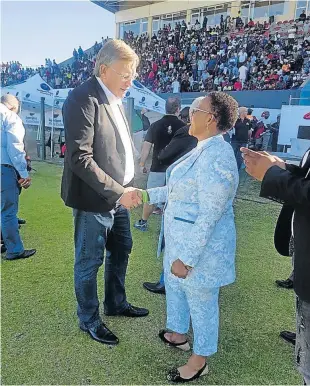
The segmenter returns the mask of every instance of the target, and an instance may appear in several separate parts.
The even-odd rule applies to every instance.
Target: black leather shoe
[[[1,254],[5,253],[7,250],[7,249],[3,243],[1,246]]]
[[[88,333],[91,337],[94,340],[103,344],[112,345],[116,345],[119,343],[119,339],[108,329],[104,323],[103,323],[98,326],[94,328],[90,328],[88,329],[81,326],[80,327],[81,330]]]
[[[165,286],[163,285],[159,282],[156,283],[144,282],[143,285],[144,288],[149,291],[153,293],[160,294],[165,294]]]
[[[32,249],[30,250],[26,250],[21,254],[12,258],[8,258],[5,260],[12,260],[23,259],[28,258],[32,256],[36,253],[36,249]]]
[[[123,312],[119,313],[106,313],[105,311],[105,315],[110,316],[116,316],[135,317],[144,317],[148,315],[149,314],[149,310],[142,308],[136,307],[130,304],[128,304],[128,306]]]
[[[295,346],[296,340],[296,333],[288,331],[281,331],[280,333],[280,337],[287,342]]]
[[[26,220],[22,219],[18,219],[18,224],[21,225],[25,225],[26,224]]]
[[[292,280],[288,278],[289,279],[283,280],[276,280],[276,282],[277,286],[282,288],[289,289],[293,289],[293,282]]]

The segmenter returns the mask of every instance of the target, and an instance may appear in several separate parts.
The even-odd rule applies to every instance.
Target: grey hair
[[[4,94],[1,98],[1,103],[3,104],[9,109],[15,112],[16,113],[18,113],[20,104],[19,99],[13,95],[9,94]]]
[[[199,97],[195,99],[192,103],[190,107],[189,113],[190,117],[192,116],[193,112],[194,109],[199,107],[199,106],[201,102],[205,97],[201,96],[203,97]]]
[[[239,114],[242,113],[242,112],[247,114],[248,112],[248,108],[246,107],[239,107]]]
[[[166,101],[165,107],[166,113],[167,114],[175,114],[180,111],[181,107],[181,102],[180,98],[176,97],[169,97]]]
[[[96,58],[96,62],[94,70],[94,76],[100,77],[101,73],[100,69],[102,65],[110,66],[114,62],[119,60],[123,60],[128,62],[132,62],[134,67],[137,68],[139,64],[139,58],[133,49],[124,42],[124,41],[116,39],[112,39],[107,41],[100,50]]]

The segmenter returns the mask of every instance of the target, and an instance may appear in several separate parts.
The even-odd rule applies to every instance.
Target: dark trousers
[[[242,147],[246,147],[247,145],[247,143],[246,142],[232,141],[231,144],[233,148],[235,155],[235,156],[237,163],[238,169],[239,171],[243,162],[242,154],[241,153],[240,148]]]
[[[18,183],[19,176],[14,168],[10,166],[1,165],[1,240],[7,249],[6,259],[11,259],[23,253],[24,251],[24,247],[19,232],[18,218],[17,217],[19,201],[20,187]]]
[[[87,328],[94,327],[101,323],[99,312],[99,302],[97,294],[97,275],[99,267],[104,263],[104,251],[106,251],[105,272],[105,295],[104,308],[105,312],[113,314],[119,313],[126,309],[128,305],[126,298],[125,287],[125,279],[129,256],[132,248],[132,240],[130,226],[129,212],[124,207],[120,206],[110,212],[104,213],[94,213],[74,210],[75,233],[74,237],[75,241],[75,257],[74,274],[75,292],[78,305],[77,312],[81,325]]]

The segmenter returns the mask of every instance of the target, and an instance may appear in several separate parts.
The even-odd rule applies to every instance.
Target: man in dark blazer
[[[121,40],[109,40],[98,53],[93,77],[70,93],[63,107],[63,114],[67,149],[65,159],[61,195],[65,204],[73,209],[75,229],[74,237],[75,245],[75,258],[74,273],[75,291],[78,305],[77,312],[82,330],[89,333],[92,338],[99,342],[111,345],[118,343],[118,339],[105,325],[100,318],[97,291],[97,273],[104,260],[104,250],[106,250],[105,273],[105,290],[104,313],[108,315],[120,315],[130,317],[139,317],[148,315],[148,310],[132,306],[127,302],[125,290],[125,278],[129,255],[132,248],[132,242],[128,209],[142,203],[138,191],[130,187],[134,176],[134,151],[129,129],[121,101],[124,94],[135,77],[139,59],[133,50]]]
[[[292,224],[291,230],[294,241],[294,287],[297,297],[297,304],[296,343],[295,347],[297,367],[304,379],[304,383],[310,385],[310,268],[310,158],[310,148],[305,155],[301,166],[289,165],[282,160],[267,153],[262,153],[254,152],[245,148],[241,148],[244,158],[247,172],[256,179],[262,181],[260,196],[274,200],[285,204],[283,211],[287,212],[283,215],[283,223],[278,225],[278,230],[281,225],[283,231],[286,235],[285,240],[280,240],[276,233],[275,241],[276,247],[281,254],[288,255],[289,251],[289,232],[288,227]]]

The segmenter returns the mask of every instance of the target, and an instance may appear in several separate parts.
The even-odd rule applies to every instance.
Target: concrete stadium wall
[[[300,98],[301,89],[295,89],[297,90],[261,91],[242,91],[228,92],[228,94],[232,95],[238,102],[240,106],[261,108],[265,108],[280,109],[283,104],[289,104],[290,96],[293,98]],[[191,92],[189,93],[183,93],[177,94],[165,93],[158,95],[164,99],[166,99],[170,96],[175,96],[177,95],[181,98],[182,104],[191,104],[194,99],[201,96],[207,95],[207,93]],[[293,104],[299,104],[298,100],[296,100]],[[310,99],[308,103],[310,106]]]

